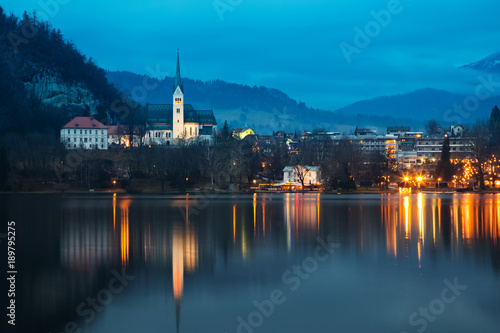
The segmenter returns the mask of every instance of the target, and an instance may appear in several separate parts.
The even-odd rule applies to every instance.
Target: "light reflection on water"
[[[228,332],[238,330],[236,318],[254,310],[252,302],[267,296],[270,290],[284,287],[281,275],[293,265],[312,255],[318,239],[329,236],[341,245],[331,260],[321,264],[316,274],[284,305],[259,328],[258,332],[275,332],[277,327],[293,333],[300,326],[294,318],[299,317],[310,326],[325,330],[335,324],[338,330],[363,331],[377,325],[381,332],[410,330],[407,317],[417,308],[432,300],[444,279],[459,276],[473,286],[460,306],[469,313],[467,323],[486,332],[500,322],[492,316],[500,310],[499,274],[500,195],[384,195],[256,194],[244,196],[215,195],[207,199],[196,195],[174,196],[46,196],[32,200],[33,196],[8,196],[4,219],[17,220],[21,226],[19,233],[24,238],[18,249],[27,267],[22,280],[26,312],[37,320],[29,324],[48,331],[60,330],[68,320],[76,320],[84,331],[101,332],[169,331],[176,327],[180,331]],[[113,301],[88,324],[74,312],[78,304],[105,287],[111,276],[111,270],[123,268],[137,277],[123,293],[114,297]],[[433,327],[435,331],[451,332],[464,327],[464,323],[457,320],[458,311],[449,310]],[[333,319],[326,298],[335,299],[348,290],[350,295]],[[372,314],[384,304],[386,313],[378,317]],[[350,322],[353,311],[366,321]],[[29,217],[22,210],[28,199],[31,204]],[[482,316],[473,311],[479,304]],[[366,286],[376,287],[376,291],[364,290]],[[362,307],[358,301],[359,297],[365,298]]]

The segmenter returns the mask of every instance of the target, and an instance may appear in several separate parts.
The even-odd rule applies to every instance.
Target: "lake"
[[[8,221],[16,221],[16,332],[228,332],[498,332],[500,318],[500,195],[458,194],[366,195],[295,194],[126,195],[109,193],[84,195],[28,194],[0,194],[0,216],[4,226],[1,232],[6,234]],[[2,238],[2,251],[6,251],[5,238]]]

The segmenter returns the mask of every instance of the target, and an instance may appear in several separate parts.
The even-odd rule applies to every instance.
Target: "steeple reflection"
[[[120,240],[121,248],[121,258],[122,266],[124,267],[128,265],[129,261],[129,208],[132,201],[128,199],[120,201],[121,225],[121,242]]]

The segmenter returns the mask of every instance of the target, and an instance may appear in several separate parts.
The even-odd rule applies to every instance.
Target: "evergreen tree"
[[[227,122],[227,120],[226,120],[223,127],[222,132],[222,138],[223,142],[230,140],[231,136]]]
[[[492,151],[496,153],[500,151],[500,112],[499,108],[495,104],[495,106],[492,110],[489,121],[489,128],[491,136],[490,147],[491,145]]]
[[[450,160],[451,155],[450,150],[450,142],[449,137],[446,137],[443,143],[442,148],[441,158],[437,165],[435,173],[436,177],[440,178],[446,181],[451,181],[453,177],[453,167]]]

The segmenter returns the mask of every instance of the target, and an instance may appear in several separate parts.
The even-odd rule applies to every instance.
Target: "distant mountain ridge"
[[[370,114],[368,109],[353,113],[347,113],[341,110],[334,112],[310,108],[304,102],[298,102],[279,90],[270,88],[244,85],[226,82],[221,80],[202,81],[183,78],[183,82],[186,102],[199,109],[213,109],[217,120],[221,125],[226,119],[232,127],[250,127],[260,133],[269,134],[278,130],[289,130],[289,131],[321,128],[340,131],[346,133],[350,132],[357,126],[366,126],[385,131],[386,126],[412,122],[410,118],[403,115],[395,117],[389,114]],[[167,77],[162,80],[153,79],[146,76],[123,71],[115,72],[108,71],[106,75],[108,81],[126,93],[132,93],[132,98],[137,102],[142,104],[151,103],[172,103],[172,95],[173,77]],[[153,81],[158,85],[152,90],[142,89],[146,78],[149,86],[154,86]],[[136,90],[146,91],[145,95],[135,96],[132,92]]]
[[[365,110],[376,110],[379,114],[392,115],[400,114],[413,119],[419,118],[423,122],[432,119],[443,125],[449,125],[450,119],[450,114],[448,110],[452,109],[455,104],[462,104],[467,96],[442,90],[426,88],[403,94],[378,97],[371,99],[357,102],[337,110],[346,114],[359,113]],[[463,122],[473,122],[475,119],[487,117],[491,111],[492,107],[500,102],[500,97],[491,97],[489,100],[479,103],[479,108],[467,118],[462,118]]]
[[[500,53],[495,53],[493,54],[488,56],[476,62],[462,66],[461,68],[467,68],[471,69],[478,70],[490,73],[500,73]]]

